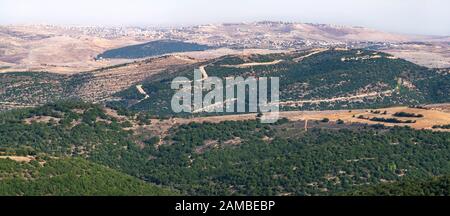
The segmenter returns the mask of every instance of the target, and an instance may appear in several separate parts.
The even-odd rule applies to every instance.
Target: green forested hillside
[[[304,58],[300,61],[295,59],[302,56],[307,55],[308,51],[279,54],[240,56],[226,56],[199,64],[193,64],[169,73],[156,74],[149,80],[142,80],[143,88],[150,97],[144,100],[144,95],[138,92],[135,85],[115,94],[116,98],[110,101],[102,101],[110,106],[137,111],[146,111],[152,115],[167,116],[175,115],[171,109],[171,98],[177,92],[170,87],[172,79],[178,76],[184,76],[192,79],[194,69],[204,64],[209,76],[225,77],[232,76],[243,76],[270,77],[275,76],[280,78],[280,98],[282,102],[290,101],[294,102],[309,101],[290,106],[282,104],[281,110],[317,110],[384,107],[395,105],[410,105],[430,103],[442,103],[450,101],[450,74],[445,70],[438,70],[425,68],[401,59],[396,59],[387,54],[366,50],[351,50],[345,51],[329,50]],[[89,89],[95,82],[95,71],[70,75],[61,75],[41,72],[7,73],[0,75],[0,110],[15,107],[40,105],[62,99],[86,97],[81,99],[91,101],[99,98],[91,98],[89,92],[79,92],[80,89]],[[277,60],[284,60],[276,64],[245,67],[241,68],[228,66],[253,62],[271,62]],[[341,100],[326,101],[326,99],[341,98]],[[111,67],[121,67],[126,65],[117,65]],[[357,95],[361,97],[350,98]]]
[[[40,72],[11,72],[9,73],[0,73],[0,111],[3,110],[2,104],[9,104],[21,106],[34,106],[54,102],[62,99],[73,98],[78,98],[74,90],[79,87],[93,76],[88,73],[83,73],[71,75],[63,75],[54,73]]]
[[[163,130],[154,123],[165,117],[176,115],[170,109],[170,101],[175,91],[169,88],[172,79],[177,76],[192,78],[193,69],[205,64],[208,76],[280,76],[281,101],[315,100],[348,97],[373,93],[378,95],[340,101],[306,102],[300,106],[282,107],[282,110],[314,110],[385,107],[389,106],[449,102],[450,76],[445,70],[428,69],[388,55],[367,50],[350,50],[346,51],[328,50],[300,60],[308,51],[280,54],[224,57],[199,64],[189,65],[176,71],[158,74],[143,82],[143,88],[149,97],[145,99],[135,86],[115,94],[117,100],[105,104],[118,110],[112,114],[105,111],[104,103],[91,104],[80,100],[58,101],[63,98],[77,98],[75,90],[94,75],[88,72],[69,76],[44,73],[9,73],[0,75],[0,99],[5,102],[20,102],[17,106],[48,103],[35,108],[17,109],[0,113],[0,155],[14,155],[47,158],[44,167],[35,162],[23,163],[1,160],[1,192],[9,195],[62,194],[162,194],[172,192],[153,185],[161,185],[187,195],[333,195],[345,193],[366,194],[376,193],[393,195],[407,194],[416,187],[428,187],[426,182],[413,182],[417,180],[450,175],[450,133],[394,127],[390,128],[325,121],[311,122],[309,131],[304,131],[302,123],[283,120],[274,124],[262,124],[257,121],[243,121],[179,125],[172,121],[173,128],[156,134],[152,131]],[[232,65],[256,62],[270,62],[284,60],[273,65],[237,67]],[[431,189],[417,193],[430,194],[441,194]],[[118,187],[128,182],[136,188]],[[104,183],[104,178],[118,180]],[[432,189],[436,182],[446,183],[441,180],[430,183]],[[447,128],[447,125],[436,125],[435,128]],[[385,122],[393,119],[374,119]],[[397,113],[403,117],[411,113]],[[93,189],[96,184],[106,186]],[[390,182],[389,186],[384,186],[383,182]]]
[[[278,125],[259,125],[255,122],[225,122],[220,124],[194,124],[183,127],[172,138],[175,143],[169,146],[162,146],[147,168],[146,174],[151,181],[175,186],[189,193],[201,194],[280,195],[324,195],[348,190],[363,185],[377,184],[384,181],[398,181],[407,176],[419,178],[450,173],[450,154],[450,133],[436,133],[428,131],[417,131],[405,128],[395,128],[386,130],[362,129],[342,129],[338,130],[318,129],[305,132],[289,123]]]
[[[289,110],[318,110],[356,108],[371,108],[398,105],[411,105],[416,104],[450,102],[450,74],[438,70],[425,68],[404,60],[394,58],[388,54],[366,50],[353,50],[343,51],[329,50],[300,60],[294,60],[299,56],[305,55],[306,52],[287,54],[258,55],[247,57],[227,56],[211,62],[205,68],[209,76],[216,76],[222,78],[233,76],[280,77],[280,101],[313,101],[311,102],[303,102],[294,106],[283,106],[282,109]],[[133,110],[148,111],[154,114],[162,114],[171,115],[170,100],[175,91],[170,88],[170,82],[176,76],[182,75],[192,79],[193,73],[193,68],[182,73],[175,74],[171,77],[165,77],[161,79],[154,79],[144,83],[143,87],[151,96],[145,100],[135,100],[137,91],[127,90],[116,95],[123,100],[110,103],[111,106],[126,107]],[[246,67],[228,67],[233,65],[251,62],[269,62],[278,60],[284,60],[277,64]],[[313,102],[316,100],[359,96],[358,98]]]
[[[419,131],[407,128],[382,128],[359,125],[338,124],[331,122],[311,122],[313,128],[306,132],[295,122],[281,121],[275,124],[262,124],[256,121],[241,121],[217,123],[194,123],[173,128],[157,149],[155,145],[159,139],[144,131],[138,133],[129,129],[131,123],[105,114],[101,106],[83,103],[78,101],[52,104],[37,108],[11,111],[0,114],[0,150],[6,154],[67,157],[77,156],[153,183],[176,189],[184,194],[195,195],[330,195],[356,189],[363,185],[375,185],[387,181],[398,182],[405,178],[429,178],[433,176],[450,175],[450,133],[446,132]],[[46,116],[54,118],[45,121],[35,116]]]
[[[211,48],[211,47],[204,45],[179,41],[169,40],[161,40],[157,41],[154,41],[142,44],[128,46],[110,50],[104,52],[98,55],[97,58],[128,58],[126,59],[141,58],[148,57],[170,53],[180,52],[197,51],[201,51],[206,50]]]
[[[366,187],[360,187],[359,189],[341,194],[339,195],[362,196],[450,196],[450,176],[442,176],[429,178],[419,179],[412,179],[406,180],[396,183],[382,183],[378,185]]]
[[[48,195],[66,196],[107,195],[175,195],[177,192],[154,185],[105,167],[85,160],[80,158],[66,158],[62,159],[48,159],[41,165],[38,161],[31,161],[30,163],[13,161],[8,159],[0,159],[0,195],[25,196]]]
[[[73,156],[77,156],[86,158],[120,170],[134,171],[135,167],[143,166],[145,153],[154,149],[154,147],[140,148],[133,140],[133,131],[123,129],[130,126],[128,121],[120,122],[116,119],[110,116],[106,115],[100,106],[86,103],[79,101],[70,101],[50,104],[36,108],[14,110],[0,113],[0,150],[13,154],[28,155],[35,155],[41,153],[48,155],[60,157]],[[38,116],[44,117],[45,120],[39,120]]]

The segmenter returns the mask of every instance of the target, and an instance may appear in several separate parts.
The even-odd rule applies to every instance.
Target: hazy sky
[[[165,26],[216,23],[270,20],[353,25],[369,27],[392,32],[443,35],[450,35],[450,0],[311,0],[307,1],[299,0],[150,0],[0,0],[0,24],[24,24],[35,23],[58,24],[87,25],[139,25],[152,26],[161,25]]]

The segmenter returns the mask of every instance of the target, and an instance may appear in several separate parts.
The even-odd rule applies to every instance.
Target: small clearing
[[[13,160],[17,162],[27,162],[27,163],[33,160],[34,160],[36,159],[32,156],[0,156],[0,159],[9,159]]]

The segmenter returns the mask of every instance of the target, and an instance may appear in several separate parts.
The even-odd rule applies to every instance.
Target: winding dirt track
[[[374,97],[383,95],[387,95],[392,93],[396,90],[386,90],[388,91],[378,92],[373,92],[362,94],[355,95],[344,97],[339,97],[324,99],[309,100],[293,101],[287,101],[279,102],[280,107],[281,106],[291,106],[299,104],[309,103],[314,104],[324,102],[329,102],[344,101],[348,101],[370,97]]]
[[[296,62],[298,62],[313,55],[315,55],[328,50],[329,49],[321,48],[317,48],[319,49],[314,49],[316,50],[306,55],[292,59]]]
[[[281,60],[275,60],[271,62],[256,62],[246,63],[235,65],[220,65],[221,67],[238,68],[244,68],[256,66],[262,66],[273,65],[278,64],[284,61],[285,60],[279,59]]]
[[[142,87],[142,85],[136,85],[136,87],[139,93],[143,94],[145,96],[144,99],[150,98],[149,97],[149,96]]]

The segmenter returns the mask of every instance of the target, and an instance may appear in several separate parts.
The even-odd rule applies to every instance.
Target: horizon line
[[[447,37],[449,37],[450,35],[432,34],[411,33],[382,30],[378,28],[376,28],[358,25],[338,24],[333,23],[311,22],[294,21],[278,20],[260,20],[258,21],[247,21],[215,22],[205,23],[201,22],[197,23],[183,23],[165,24],[161,23],[159,24],[153,23],[143,24],[145,23],[135,24],[97,24],[65,23],[67,24],[60,23],[56,23],[38,22],[34,23],[30,22],[3,23],[0,23],[0,26],[44,26],[67,27],[92,27],[115,28],[159,28],[163,29],[176,28],[190,27],[201,26],[213,25],[236,24],[252,24],[268,22],[269,23],[292,24],[324,25],[336,27],[359,28],[371,30],[375,30],[380,32],[396,34],[404,35],[417,36]]]

